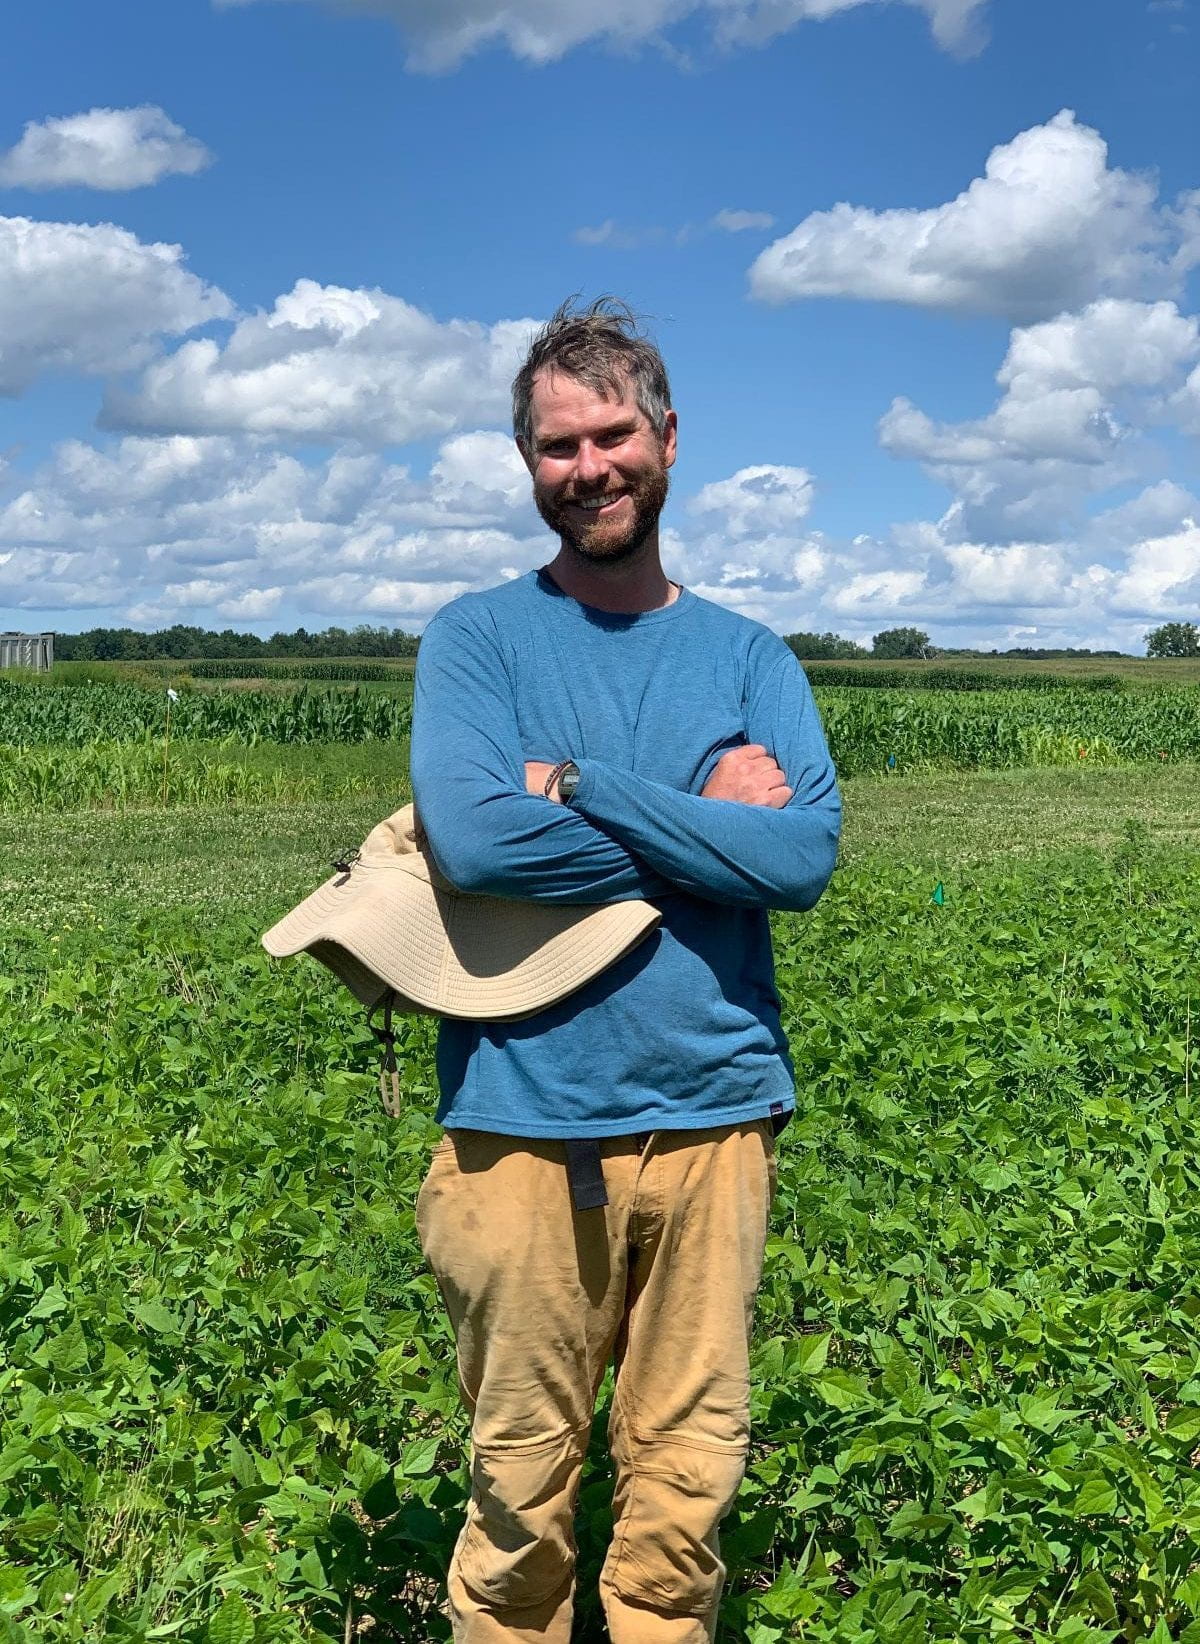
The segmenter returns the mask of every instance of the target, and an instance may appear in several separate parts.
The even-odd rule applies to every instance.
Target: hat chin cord
[[[383,1057],[379,1077],[379,1085],[382,1104],[385,1111],[391,1118],[399,1117],[401,1108],[400,1085],[397,1060],[395,1050],[395,1032],[393,1026],[393,1011],[396,998],[395,990],[389,988],[368,1014],[368,1025],[383,1048]],[[374,1017],[382,1004],[384,1014],[382,1025],[375,1024]]]

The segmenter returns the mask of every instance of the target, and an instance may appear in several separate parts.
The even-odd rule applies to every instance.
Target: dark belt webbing
[[[565,1140],[568,1178],[575,1208],[580,1211],[603,1207],[609,1203],[603,1174],[599,1142],[594,1138]]]
[[[396,996],[394,990],[390,989],[368,1012],[368,1026],[383,1048],[383,1060],[379,1078],[379,1087],[384,1110],[392,1117],[399,1117],[401,1110],[400,1082],[395,1047],[395,1032],[392,1025],[394,1004]],[[375,1025],[374,1016],[381,1003],[384,1009],[383,1026]]]

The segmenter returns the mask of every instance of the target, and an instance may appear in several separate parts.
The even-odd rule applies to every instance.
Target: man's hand
[[[786,806],[793,794],[780,767],[762,745],[753,744],[734,748],[721,757],[702,791],[702,796],[779,809]]]
[[[525,783],[527,791],[540,797],[545,797],[545,786],[551,772],[555,768],[553,763],[528,761],[525,764]],[[562,803],[556,783],[549,797],[554,803]]]

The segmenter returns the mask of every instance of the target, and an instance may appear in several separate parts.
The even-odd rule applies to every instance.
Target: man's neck
[[[674,602],[681,589],[666,578],[659,556],[658,535],[656,530],[638,552],[627,560],[611,565],[587,560],[566,542],[561,542],[559,553],[545,569],[561,591],[582,604],[613,614],[638,614],[662,608]]]

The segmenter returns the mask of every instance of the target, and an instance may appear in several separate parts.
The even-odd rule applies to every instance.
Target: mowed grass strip
[[[843,861],[874,855],[949,869],[1008,860],[1020,861],[1082,846],[1107,853],[1121,841],[1127,821],[1134,821],[1157,844],[1200,847],[1200,763],[1091,767],[1080,761],[1073,766],[958,773],[941,771],[852,779],[844,783]]]
[[[336,855],[361,841],[373,825],[409,799],[407,772],[384,770],[372,790],[336,800],[136,809],[117,814],[94,811],[0,816],[0,892],[12,917],[45,926],[78,917],[125,918],[133,910],[207,905],[217,914],[248,909],[281,911],[326,877]],[[1087,847],[1107,854],[1119,844],[1130,819],[1161,845],[1200,845],[1200,765],[930,774],[845,781],[842,862],[856,867],[865,857],[912,864],[933,875]],[[370,774],[370,746],[329,751],[330,786],[361,760]],[[247,762],[274,760],[284,753],[305,768],[313,749],[244,751]]]

